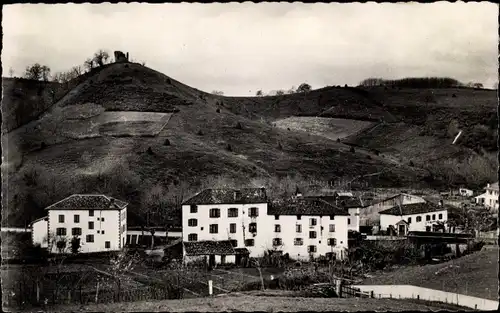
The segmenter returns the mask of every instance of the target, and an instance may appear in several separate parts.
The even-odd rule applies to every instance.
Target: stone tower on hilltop
[[[114,51],[115,61],[115,63],[119,63],[128,62],[129,60],[129,54],[127,51],[126,56],[123,52],[119,51]]]

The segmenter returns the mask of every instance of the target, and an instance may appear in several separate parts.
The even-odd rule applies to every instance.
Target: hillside
[[[288,190],[307,185],[308,180],[334,181],[340,178],[353,179],[362,175],[372,175],[358,180],[379,187],[418,187],[441,186],[448,181],[429,173],[426,161],[433,153],[439,157],[451,155],[455,158],[486,158],[464,146],[451,145],[449,138],[441,138],[433,133],[446,122],[429,123],[429,135],[417,137],[414,133],[426,127],[419,119],[433,120],[437,114],[428,115],[436,108],[452,116],[480,112],[484,118],[493,114],[496,104],[493,91],[452,90],[462,102],[453,107],[453,101],[445,102],[441,95],[433,105],[422,107],[417,119],[409,119],[400,106],[420,92],[415,91],[386,93],[386,90],[328,87],[302,94],[268,97],[227,97],[211,95],[183,84],[161,73],[135,63],[123,63],[104,66],[70,83],[61,98],[40,115],[2,137],[4,156],[2,175],[5,193],[2,202],[5,208],[2,225],[22,225],[42,215],[44,207],[73,193],[103,192],[130,202],[131,211],[142,215],[152,198],[151,191],[185,198],[202,187],[232,182],[237,185],[265,185]],[[480,92],[482,97],[480,106],[472,106],[466,99],[474,99]],[[418,167],[415,155],[418,150],[423,169]],[[10,107],[9,98],[4,97],[1,107]],[[415,164],[407,162],[408,149]],[[293,177],[280,182],[279,177]],[[353,152],[349,144],[358,146]],[[348,119],[365,121],[352,123]]]

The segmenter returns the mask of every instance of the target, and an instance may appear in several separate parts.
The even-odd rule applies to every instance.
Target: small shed
[[[183,248],[184,264],[201,261],[211,267],[213,267],[217,264],[235,263],[236,259],[236,253],[230,240],[216,241],[211,241],[183,242]]]

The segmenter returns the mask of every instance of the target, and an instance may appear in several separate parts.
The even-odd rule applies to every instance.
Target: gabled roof
[[[217,255],[232,255],[236,254],[230,240],[225,240],[223,241],[205,241],[187,242],[183,242],[184,248],[187,256],[191,256],[208,255],[212,254]]]
[[[326,216],[333,215],[341,215],[346,216],[350,214],[347,211],[339,207],[333,205],[321,199],[301,198],[296,199],[280,200],[272,202],[269,206],[268,211],[268,215],[322,215]]]
[[[400,224],[408,225],[408,221],[407,223],[406,221],[402,219],[403,220],[401,220],[395,224],[398,225],[402,225]]]
[[[441,206],[427,202],[419,203],[407,204],[399,206],[395,206],[386,210],[380,211],[379,214],[394,215],[400,216],[401,215],[408,215],[426,213],[447,210],[448,206],[447,205]]]
[[[337,206],[343,208],[361,208],[369,206],[373,201],[366,199],[361,199],[358,197],[354,198],[348,197],[347,198],[341,197],[336,198],[336,196],[308,196],[302,198],[307,199],[320,199],[325,201],[335,206]]]
[[[126,202],[103,195],[91,194],[86,195],[84,194],[74,194],[58,202],[47,207],[46,210],[88,210],[92,209],[103,210],[121,210],[127,206]]]
[[[191,205],[192,204],[196,205],[213,204],[242,204],[263,203],[267,203],[267,198],[266,193],[264,188],[244,188],[242,189],[206,189],[197,194],[184,202],[183,204]]]

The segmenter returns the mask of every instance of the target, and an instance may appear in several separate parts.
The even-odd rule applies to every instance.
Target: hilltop
[[[435,129],[447,128],[451,117],[457,120],[460,128],[469,129],[477,126],[461,124],[463,120],[483,124],[495,114],[496,100],[494,91],[468,89],[424,91],[433,94],[434,100],[423,105],[417,96],[423,91],[329,87],[298,94],[264,97],[228,97],[212,95],[186,85],[152,69],[135,63],[110,64],[79,77],[65,86],[54,85],[54,89],[60,88],[52,103],[46,104],[35,114],[6,129],[2,141],[5,160],[2,165],[4,225],[21,225],[43,215],[43,207],[74,193],[105,193],[131,202],[131,212],[141,213],[154,198],[154,192],[186,198],[204,186],[231,182],[237,185],[279,185],[283,191],[306,185],[308,180],[337,181],[341,178],[351,180],[364,175],[372,175],[356,180],[380,187],[419,187],[438,186],[448,183],[436,173],[430,173],[427,160],[433,151],[440,157],[456,154],[456,159],[471,158],[485,162],[494,151],[485,144],[475,152],[463,142],[452,146],[450,135],[442,137]],[[15,112],[20,102],[29,107],[32,103],[25,101],[12,102],[5,94],[2,103],[3,112]],[[488,178],[478,177],[479,184]],[[354,124],[345,119],[358,120]],[[291,179],[277,181],[285,176]]]

